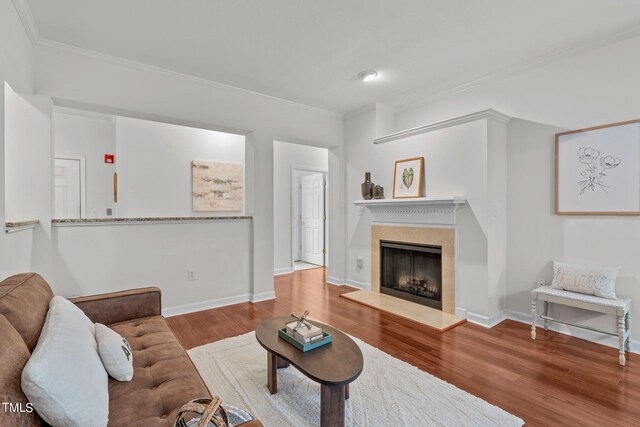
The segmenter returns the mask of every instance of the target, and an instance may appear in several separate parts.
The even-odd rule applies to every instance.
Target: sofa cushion
[[[133,376],[133,357],[130,345],[126,339],[108,327],[99,323],[95,323],[95,336],[98,347],[98,351],[103,364],[106,370],[111,377],[119,381],[130,381]]]
[[[134,375],[130,382],[120,382],[109,378],[109,425],[146,426],[172,426],[181,406],[193,399],[211,396],[187,354],[170,330],[164,318],[160,316],[153,316],[108,325],[128,341],[133,351]]]
[[[54,297],[51,289],[45,280],[39,275],[35,273],[22,273],[8,278],[0,283],[0,314],[5,317],[22,337],[29,351],[33,351],[36,345],[48,311],[50,300]]]
[[[22,389],[40,416],[52,426],[106,426],[108,422],[109,399],[108,390],[108,377],[98,353],[94,332],[94,325],[81,310],[63,297],[57,296],[51,300],[48,314],[38,343],[22,372]]]
[[[0,402],[5,403],[11,403],[19,407],[14,407],[10,410],[3,408],[0,409],[0,425],[14,426],[18,427],[23,426],[31,426],[40,424],[40,419],[37,414],[31,407],[27,406],[28,400],[22,391],[20,381],[22,371],[30,356],[30,352],[27,348],[25,343],[20,335],[7,320],[4,316],[0,315],[0,336],[3,340],[0,344]]]

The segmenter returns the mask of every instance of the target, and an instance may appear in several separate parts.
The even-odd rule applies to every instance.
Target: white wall
[[[475,86],[463,91],[444,94],[440,99],[429,99],[417,104],[401,106],[397,110],[394,130],[404,129],[493,107],[506,114],[523,119],[510,121],[508,140],[508,248],[506,291],[506,308],[512,316],[526,320],[529,312],[529,293],[537,278],[551,279],[551,262],[555,259],[586,265],[621,265],[618,293],[632,297],[636,306],[640,303],[640,274],[637,243],[640,232],[640,217],[614,217],[556,216],[553,211],[554,171],[553,135],[560,130],[575,129],[608,123],[640,118],[640,87],[637,83],[640,67],[637,53],[640,49],[640,37],[634,37]],[[587,323],[600,321],[593,314],[561,308],[555,314],[562,318]],[[579,334],[592,340],[604,340],[601,336],[590,334]],[[631,336],[638,336],[640,328],[636,323]]]
[[[191,164],[193,160],[233,163],[245,165],[245,137],[240,135],[123,117],[116,117],[117,146],[116,165],[118,176],[119,199],[117,206],[117,217],[216,216],[243,215],[244,210],[233,212],[193,212],[192,207],[192,169]]]
[[[10,82],[14,90],[28,93],[32,93],[34,88],[35,56],[35,52],[34,45],[23,25],[22,19],[18,14],[16,10],[16,2],[9,0],[0,0],[0,44],[3,54],[2,64],[3,80]]]
[[[102,115],[68,111],[62,113],[54,111],[53,118],[54,149],[56,157],[65,156],[85,157],[86,217],[107,217],[107,208],[115,209],[113,193],[113,175],[117,165],[104,163],[104,154],[116,154],[116,130],[114,117],[109,115]]]
[[[640,36],[631,38],[551,62],[501,78],[495,79],[459,92],[453,91],[441,95],[441,99],[427,99],[421,102],[398,107],[395,124],[398,130],[491,108],[512,116],[569,129],[574,129],[633,119],[640,117],[640,87],[637,83],[637,77],[640,72],[640,63],[636,54],[640,48]]]
[[[70,155],[84,157],[86,161],[86,193],[88,217],[106,217],[106,208],[114,208],[114,216],[125,217],[206,216],[227,215],[231,213],[193,212],[191,195],[192,187],[191,160],[228,162],[245,165],[244,136],[164,123],[62,108],[54,116],[54,140],[56,156]],[[118,204],[113,203],[113,172],[118,172]],[[115,154],[116,164],[104,164],[104,157],[106,153]],[[234,213],[242,214],[243,210]]]
[[[530,291],[536,278],[543,278],[549,283],[552,278],[552,260],[576,264],[599,266],[622,266],[616,285],[617,294],[631,297],[635,303],[640,300],[640,272],[638,242],[640,234],[640,218],[634,217],[599,216],[561,216],[555,214],[554,185],[554,135],[564,129],[514,118],[510,124],[509,135],[509,173],[508,282],[507,310],[527,315],[530,304]],[[557,306],[552,315],[569,321],[616,331],[612,317],[595,315],[589,312]]]
[[[504,187],[506,172],[506,127],[493,124],[492,120],[483,119],[378,145],[373,145],[373,138],[380,126],[379,105],[373,109],[349,118],[346,123],[346,143],[348,164],[347,179],[347,198],[351,201],[362,199],[360,185],[367,171],[372,172],[372,182],[384,186],[386,198],[393,198],[393,173],[395,160],[419,156],[425,157],[426,196],[465,196],[469,202],[458,210],[458,261],[456,306],[474,314],[490,318],[500,311],[504,296],[504,284],[506,280],[506,234],[506,187],[502,190],[498,181],[501,176]],[[368,209],[360,216],[358,207],[350,203],[348,211],[347,284],[369,289],[371,281],[371,219]],[[363,257],[363,268],[358,268],[356,264],[357,257]],[[492,213],[497,208],[498,216],[488,215],[490,205]],[[497,249],[496,253],[489,254],[489,248]],[[493,189],[488,188],[490,178],[492,182]],[[489,165],[496,169],[490,172]]]
[[[329,170],[338,183],[344,181],[343,138],[343,117],[337,114],[273,98],[151,68],[73,49],[45,44],[38,48],[37,91],[54,99],[57,105],[208,129],[233,131],[247,135],[245,156],[246,176],[246,214],[254,216],[249,228],[250,238],[239,257],[249,260],[249,282],[254,300],[273,296],[273,257],[264,255],[273,253],[273,141],[277,139],[330,148]],[[330,239],[338,247],[329,263],[337,276],[344,277],[344,217],[339,213],[345,208],[343,188],[335,185],[330,191],[330,205],[335,211],[329,215],[337,219],[330,223]],[[114,257],[118,260],[111,268],[127,272],[135,271],[139,259]],[[35,264],[36,268],[41,265],[57,277],[64,277],[65,264],[46,268],[47,257],[44,253]],[[223,286],[219,278],[224,273],[218,272],[206,278],[210,284]],[[97,289],[92,282],[82,282],[81,293],[90,293]],[[173,249],[181,254],[188,250],[188,242],[183,241]],[[218,243],[234,244],[232,236],[222,236]],[[121,234],[120,238],[132,245],[136,244],[127,234]],[[244,292],[243,283],[237,283],[236,294],[240,295]],[[122,276],[122,287],[129,286],[129,277]],[[188,293],[195,302],[199,299],[198,293]],[[179,301],[164,301],[167,306],[177,305]],[[55,253],[55,242],[50,243]],[[171,283],[162,286],[180,286]]]
[[[220,220],[214,222],[196,223],[150,224],[96,226],[54,227],[51,240],[56,251],[41,254],[37,271],[46,271],[45,276],[57,294],[69,296],[106,292],[144,286],[157,286],[162,289],[163,307],[165,314],[175,314],[250,300],[250,290],[251,260],[245,254],[251,239],[251,220],[230,221]],[[196,280],[188,282],[188,270],[194,271]]]
[[[9,82],[15,91],[31,93],[33,89],[34,71],[34,48],[15,9],[14,3],[10,0],[0,0],[0,82]],[[3,231],[0,232],[0,278],[29,269],[33,254],[33,246],[34,234],[32,230],[8,234]],[[5,132],[13,133],[12,129],[6,129],[5,104],[5,96],[12,97],[11,93],[5,95],[6,89],[4,83],[0,92],[0,225],[4,225],[6,218],[6,180],[7,176],[6,165],[11,159],[5,159],[5,150],[12,152],[16,146],[11,143],[6,145],[7,138]],[[49,167],[38,165],[30,180],[23,183],[20,188],[25,193],[38,197],[42,189],[48,187],[41,187],[38,177],[45,176],[50,172]],[[25,206],[31,205],[32,199],[21,204],[14,213],[20,215]],[[10,183],[9,198],[19,197],[15,191],[14,185]],[[29,207],[29,219],[40,218],[40,212],[32,212]],[[40,129],[41,122],[37,119],[36,123],[33,135]],[[31,138],[26,144],[37,144],[41,142]],[[19,132],[26,131],[29,135],[29,130],[21,126]],[[36,109],[27,109],[37,117]],[[15,177],[14,172],[9,171],[7,175]],[[21,94],[17,96],[32,100]],[[43,203],[48,200],[44,195]],[[9,216],[13,214],[9,207]],[[42,106],[36,101],[36,106]]]
[[[16,221],[37,220],[41,223],[34,229],[23,230],[9,234],[2,233],[0,240],[4,240],[7,250],[0,258],[0,270],[5,276],[16,273],[31,270],[34,247],[34,239],[49,232],[50,228],[52,188],[40,185],[37,179],[51,173],[51,100],[38,96],[15,92],[6,82],[4,88],[5,99],[4,108],[5,114],[3,118],[5,122],[4,145],[4,179],[2,185],[5,195],[3,202],[6,221]]]
[[[328,153],[327,149],[275,141],[274,146],[274,274],[290,272],[293,263],[292,255],[292,168],[305,169],[328,172]]]
[[[50,188],[34,185],[33,180],[34,173],[45,173],[50,170],[51,158],[50,140],[51,126],[51,107],[50,103],[35,96],[26,94],[17,93],[5,82],[5,207],[6,221],[20,221],[37,219],[43,221],[47,221],[50,201]]]

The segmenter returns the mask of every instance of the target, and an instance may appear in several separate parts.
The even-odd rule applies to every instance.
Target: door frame
[[[291,271],[294,272],[295,270],[294,266],[297,252],[296,248],[300,243],[296,241],[296,233],[300,225],[298,220],[295,215],[296,211],[294,192],[298,191],[295,186],[295,172],[298,171],[316,173],[322,173],[326,184],[323,189],[324,205],[324,214],[326,219],[324,223],[323,243],[325,251],[323,258],[323,267],[328,267],[329,243],[328,234],[329,226],[328,226],[330,219],[327,213],[329,212],[328,206],[329,202],[328,198],[329,178],[328,170],[319,168],[292,165],[290,178],[291,188],[290,198],[291,202]],[[300,211],[300,199],[298,196],[298,211]]]
[[[79,178],[80,182],[80,219],[87,219],[86,212],[86,156],[58,155],[54,155],[54,159],[53,182],[55,187],[55,159],[66,160],[72,160],[79,161],[80,165],[80,174]]]

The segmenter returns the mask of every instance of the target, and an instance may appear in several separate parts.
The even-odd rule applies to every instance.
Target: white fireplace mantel
[[[354,201],[354,205],[368,208],[371,212],[373,224],[409,224],[456,225],[456,210],[459,205],[466,203],[466,198],[459,196],[444,196],[442,197],[433,197],[398,199],[360,200]]]

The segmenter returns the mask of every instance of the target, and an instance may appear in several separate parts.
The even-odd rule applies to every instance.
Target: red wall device
[[[115,163],[114,156],[113,154],[105,154],[104,157],[104,162],[108,164],[113,164]]]

